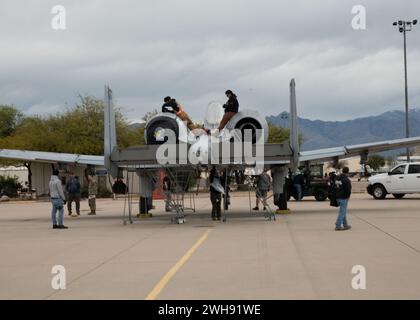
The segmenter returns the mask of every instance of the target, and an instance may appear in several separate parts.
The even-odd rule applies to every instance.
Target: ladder
[[[195,199],[194,194],[189,193],[190,195],[190,207],[185,206],[185,194],[188,193],[191,182],[193,177],[197,175],[197,170],[190,168],[165,168],[165,173],[168,178],[170,182],[170,190],[163,190],[166,198],[165,200],[169,209],[173,214],[171,219],[172,223],[181,224],[186,222],[185,215],[185,211],[190,211],[195,212]]]

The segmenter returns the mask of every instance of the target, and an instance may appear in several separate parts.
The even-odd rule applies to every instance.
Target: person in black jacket
[[[162,112],[167,112],[176,114],[180,110],[179,107],[178,102],[174,99],[168,96],[164,98],[164,103],[162,106]]]
[[[221,183],[221,178],[216,168],[217,167],[213,167],[210,172],[209,180],[210,184],[210,198],[212,205],[212,220],[216,221],[221,219],[221,192],[213,186],[213,183],[217,183],[216,179],[220,185]]]
[[[163,188],[165,195],[165,210],[166,212],[170,212],[171,210],[172,192],[173,192],[171,183],[170,179],[168,175],[164,175],[166,176],[163,179]]]
[[[68,215],[75,217],[80,215],[80,210],[81,190],[81,186],[79,181],[79,177],[75,175],[71,175],[66,183],[65,188],[68,197],[67,201]],[[72,204],[73,200],[75,202],[76,210],[76,214],[72,215]]]
[[[167,112],[172,113],[176,115],[184,122],[185,122],[189,130],[193,130],[197,128],[196,127],[188,115],[185,111],[183,107],[176,99],[172,98],[168,96],[164,98],[164,103],[162,106],[162,111],[163,113]]]
[[[237,99],[237,97],[231,90],[227,90],[225,93],[228,98],[228,101],[223,106],[224,110],[225,109],[224,113],[225,112],[223,117],[219,125],[218,130],[221,131],[233,116],[237,113],[238,113],[239,107],[239,103]]]
[[[293,181],[293,186],[296,192],[296,199],[297,201],[301,201],[303,196],[303,190],[305,183],[305,178],[303,174],[302,173],[298,171],[293,178],[292,183]]]
[[[348,178],[349,168],[345,166],[342,170],[342,174],[335,178],[335,193],[337,201],[339,205],[339,213],[336,222],[336,226],[335,230],[338,231],[349,230],[351,227],[347,222],[346,216],[348,203],[351,193],[352,188],[350,179]]]
[[[327,186],[328,184],[328,194],[331,200],[331,197],[334,197],[334,199],[336,198],[335,189],[335,181],[336,177],[337,177],[335,172],[330,172],[328,175]]]
[[[112,187],[112,190],[114,194],[126,194],[128,190],[128,189],[127,185],[126,185],[121,177],[118,177],[114,183]]]

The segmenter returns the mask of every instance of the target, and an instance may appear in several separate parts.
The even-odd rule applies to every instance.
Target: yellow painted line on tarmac
[[[157,298],[157,297],[164,288],[181,267],[190,259],[193,254],[207,238],[211,230],[212,229],[208,229],[195,243],[177,262],[159,281],[152,290],[146,297],[145,300],[153,300]]]

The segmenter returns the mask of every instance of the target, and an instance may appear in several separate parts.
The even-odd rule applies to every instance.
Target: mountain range
[[[391,111],[375,116],[363,117],[345,121],[333,121],[311,120],[298,117],[297,123],[299,132],[303,135],[304,141],[301,150],[308,150],[364,143],[396,139],[405,137],[405,111]],[[410,109],[409,113],[410,125],[410,136],[420,136],[420,109]],[[289,115],[286,111],[276,116],[270,116],[266,118],[269,123],[284,127],[289,127]]]

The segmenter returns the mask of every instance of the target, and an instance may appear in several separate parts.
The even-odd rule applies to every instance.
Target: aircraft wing
[[[344,158],[348,158],[365,154],[369,154],[374,153],[402,148],[407,148],[411,147],[420,146],[420,137],[414,137],[410,138],[407,138],[362,144],[330,148],[321,149],[308,151],[304,151],[300,152],[300,156],[299,160],[302,162],[309,161],[324,161],[340,159]]]
[[[0,158],[8,159],[21,160],[36,162],[67,163],[83,164],[87,165],[104,166],[104,156],[85,155],[64,153],[47,152],[33,151],[20,150],[4,149],[0,149]]]

